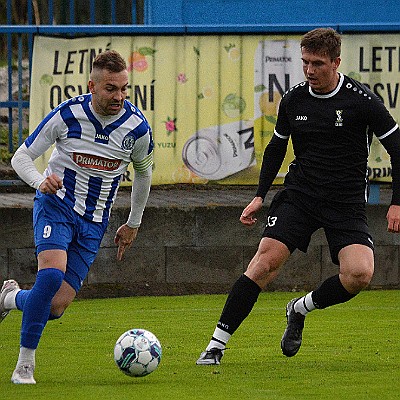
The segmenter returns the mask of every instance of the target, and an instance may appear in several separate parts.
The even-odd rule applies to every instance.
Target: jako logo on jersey
[[[336,114],[337,118],[335,122],[335,126],[341,126],[343,125],[343,121],[342,116],[343,110],[336,110]]]
[[[306,121],[308,119],[307,116],[301,115],[297,115],[295,120],[298,121]]]
[[[95,142],[106,144],[108,144],[109,140],[109,136],[108,134],[100,133],[96,133],[95,136]]]
[[[97,156],[86,154],[77,153],[73,153],[73,161],[81,167],[96,169],[98,170],[111,171],[118,169],[121,163],[121,160],[115,160]]]

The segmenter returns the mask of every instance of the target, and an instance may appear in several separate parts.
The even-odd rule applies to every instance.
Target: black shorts
[[[362,244],[374,249],[373,241],[368,227],[365,204],[347,204],[318,199],[298,191],[290,189],[283,189],[276,194],[271,203],[268,213],[266,225],[263,236],[273,238],[285,244],[292,253],[296,248],[306,253],[313,233],[320,228],[324,229],[329,247],[332,260],[335,264],[339,265],[338,254],[341,249],[352,244]]]

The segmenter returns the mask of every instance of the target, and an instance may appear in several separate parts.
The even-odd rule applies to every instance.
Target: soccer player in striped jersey
[[[127,100],[128,74],[125,61],[117,51],[110,50],[99,54],[94,60],[88,85],[90,93],[67,100],[51,111],[18,149],[12,159],[12,166],[24,181],[36,190],[33,212],[34,224],[34,235],[38,265],[36,281],[31,290],[21,290],[17,282],[11,279],[4,282],[0,295],[0,322],[13,308],[23,311],[21,329],[19,358],[11,379],[15,384],[34,384],[35,352],[47,321],[60,318],[80,289],[97,254],[109,220],[111,210],[122,177],[131,162],[134,170],[134,180],[132,185],[130,213],[127,222],[118,228],[114,240],[117,246],[117,259],[121,260],[126,249],[131,246],[137,235],[151,186],[153,155],[153,142],[151,128],[141,111]],[[47,167],[42,175],[37,169],[33,161],[46,152],[54,143],[54,148],[49,159]]]
[[[256,214],[261,208],[265,197],[282,164],[290,136],[292,140],[295,157],[286,176],[283,189],[276,194],[269,208],[266,226],[256,254],[250,262],[246,271],[234,284],[208,346],[197,361],[198,365],[212,365],[219,364],[228,340],[251,311],[261,290],[276,277],[281,267],[296,248],[306,253],[312,235],[319,227],[324,230],[328,243],[332,261],[339,266],[339,272],[328,278],[315,290],[302,297],[291,300],[286,307],[287,326],[281,339],[281,350],[286,357],[293,357],[301,347],[305,317],[309,312],[349,301],[370,283],[374,269],[374,247],[367,223],[366,208],[368,189],[368,174],[367,161],[373,133],[378,138],[391,157],[392,173],[392,200],[387,215],[388,231],[398,233],[400,220],[400,136],[399,127],[381,101],[364,85],[339,72],[341,45],[341,36],[332,29],[319,28],[304,35],[300,44],[306,81],[295,86],[284,95],[279,106],[278,117],[273,138],[265,149],[256,196],[243,211],[240,220],[244,225],[250,226],[256,223]]]

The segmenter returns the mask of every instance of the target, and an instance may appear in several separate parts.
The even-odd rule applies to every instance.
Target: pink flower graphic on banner
[[[148,60],[145,58],[148,56],[154,56],[156,50],[152,48],[148,47],[142,47],[138,49],[137,49],[131,53],[131,54],[128,58],[128,64],[127,71],[130,72],[134,70],[138,72],[143,72],[147,70],[149,65],[148,64]]]
[[[187,78],[185,73],[179,73],[177,77],[177,81],[182,84],[186,83],[188,79]]]
[[[176,118],[172,119],[168,116],[166,121],[162,121],[165,123],[165,127],[168,135],[169,135],[173,132],[178,130],[176,126]]]

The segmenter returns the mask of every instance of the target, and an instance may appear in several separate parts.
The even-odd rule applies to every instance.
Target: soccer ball
[[[118,339],[114,348],[114,359],[119,369],[125,374],[132,377],[140,377],[148,375],[156,369],[161,361],[162,349],[160,342],[154,334],[144,329],[131,329],[122,334]]]

